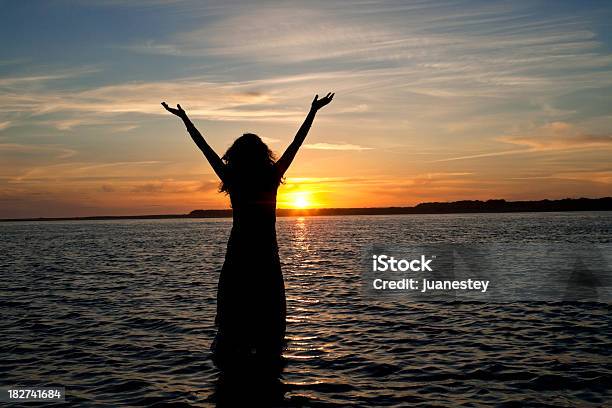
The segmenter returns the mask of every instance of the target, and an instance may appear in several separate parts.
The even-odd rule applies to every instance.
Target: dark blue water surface
[[[363,247],[373,243],[465,242],[530,244],[576,242],[608,245],[612,242],[612,213],[425,215],[283,218],[278,220],[279,243],[288,299],[288,344],[285,368],[273,391],[277,406],[387,406],[391,405],[484,406],[603,406],[612,404],[612,307],[606,302],[429,302],[401,302],[396,298],[378,298],[362,295],[359,259]],[[65,386],[69,403],[88,406],[196,406],[223,405],[220,388],[237,395],[247,393],[255,407],[258,396],[249,387],[248,375],[234,382],[224,380],[211,362],[209,347],[214,331],[216,285],[231,224],[229,219],[199,220],[139,220],[0,223],[0,386],[55,384]]]

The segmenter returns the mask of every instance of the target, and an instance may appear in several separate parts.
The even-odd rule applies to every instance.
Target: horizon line
[[[612,211],[612,197],[589,198],[585,197],[571,198],[509,201],[505,199],[469,200],[464,200],[440,202],[422,202],[412,206],[356,207],[323,207],[301,208],[276,208],[278,217],[297,216],[323,216],[346,215],[382,215],[460,213],[493,213],[516,212],[541,212],[602,211]],[[151,214],[129,215],[100,215],[80,216],[46,217],[2,218],[0,222],[37,221],[99,220],[122,219],[222,218],[232,217],[232,207],[220,209],[196,209],[184,214]],[[603,207],[585,205],[581,206],[563,206],[563,204],[576,204],[577,202],[594,204],[603,203]],[[479,207],[459,207],[467,204],[477,205]],[[526,205],[529,207],[522,207],[518,205]],[[549,207],[541,206],[546,203]]]

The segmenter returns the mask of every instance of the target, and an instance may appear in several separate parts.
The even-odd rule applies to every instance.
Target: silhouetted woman
[[[329,93],[319,100],[317,95],[312,102],[310,111],[295,137],[280,159],[275,162],[273,153],[257,135],[248,133],[237,138],[221,159],[209,146],[179,104],[175,110],[163,102],[164,108],[182,119],[192,139],[200,149],[221,181],[221,191],[229,193],[233,214],[233,224],[218,285],[216,325],[218,330],[212,347],[216,364],[222,366],[229,362],[249,358],[265,361],[280,355],[284,342],[286,309],[284,284],[279,259],[275,225],[276,196],[278,187],[285,173],[306,137],[318,110],[332,101],[334,93]]]

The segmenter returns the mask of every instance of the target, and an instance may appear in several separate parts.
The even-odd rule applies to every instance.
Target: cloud
[[[473,172],[427,172],[429,173],[412,174],[401,177],[386,175],[380,175],[353,177],[316,177],[288,178],[282,188],[290,190],[300,189],[305,186],[308,190],[316,190],[320,187],[328,187],[333,184],[333,189],[340,188],[346,189],[379,187],[384,188],[391,188],[412,186],[416,184],[420,184],[448,182],[455,183],[459,180],[466,179],[477,174]]]
[[[71,157],[77,154],[77,151],[72,149],[66,148],[60,146],[46,145],[30,145],[14,143],[0,143],[0,151],[10,152],[10,153],[33,154],[50,154],[57,159],[63,159]]]
[[[564,151],[571,152],[577,150],[602,149],[612,149],[612,134],[595,135],[586,133],[569,123],[557,121],[542,125],[528,134],[522,135],[515,135],[499,137],[495,138],[496,141],[519,146],[523,148],[508,150],[486,152],[434,160],[431,162],[444,162],[471,159],[495,157],[518,154],[530,154],[554,151]]]
[[[373,149],[369,147],[365,147],[358,145],[341,143],[343,144],[321,143],[314,143],[312,144],[305,144],[303,147],[307,149],[322,150],[336,150],[355,151],[370,150]]]
[[[369,109],[367,104],[357,104],[357,105],[344,108],[340,110],[340,113],[360,113],[367,112]]]
[[[595,135],[589,134],[569,123],[557,121],[542,125],[536,131],[526,135],[522,135],[501,137],[497,139],[502,142],[529,147],[529,151],[566,150],[582,149],[601,148],[612,148],[612,134]]]
[[[0,79],[2,86],[10,87],[0,102],[0,111],[39,114],[60,112],[68,116],[57,122],[58,129],[64,130],[87,123],[106,125],[109,117],[127,113],[162,114],[156,105],[162,98],[171,103],[180,100],[191,108],[193,116],[225,121],[296,121],[303,114],[293,103],[298,97],[309,96],[317,87],[335,89],[346,105],[337,107],[338,112],[377,113],[381,101],[397,100],[398,93],[442,99],[461,98],[464,106],[474,102],[465,98],[502,98],[539,99],[541,107],[554,115],[561,113],[550,105],[551,96],[563,92],[612,84],[612,56],[606,52],[586,19],[579,16],[558,16],[533,13],[529,6],[496,4],[473,6],[469,4],[386,4],[382,2],[364,2],[348,9],[332,3],[301,3],[268,7],[247,4],[240,7],[216,6],[182,3],[179,8],[189,10],[191,15],[215,15],[204,26],[128,45],[129,50],[166,55],[201,56],[211,63],[235,67],[236,75],[217,72],[214,77],[118,84],[78,90],[36,89],[35,93],[23,88],[29,83],[53,83],[57,80],[96,71],[96,67],[82,67],[60,72]],[[274,73],[265,79],[253,72]],[[262,69],[252,70],[253,63],[261,64]],[[106,5],[120,7],[113,0]],[[288,65],[299,69],[284,69]]]
[[[497,151],[480,153],[476,154],[459,156],[455,157],[433,160],[431,161],[432,163],[453,161],[470,159],[494,157],[501,156],[517,154],[528,153],[533,150],[527,149],[515,149],[513,150]]]
[[[85,66],[54,72],[0,78],[0,122],[33,123],[37,117],[53,114],[56,118],[39,122],[65,131],[86,125],[111,126],[118,116],[128,114],[165,115],[158,104],[161,100],[186,105],[194,117],[218,121],[296,122],[304,116],[303,108],[314,92],[336,90],[338,94],[334,115],[354,113],[373,118],[396,117],[409,109],[415,121],[436,117],[451,120],[451,112],[464,118],[484,107],[491,110],[498,104],[505,107],[538,104],[538,114],[556,117],[575,113],[554,108],[554,100],[560,93],[612,85],[612,56],[601,47],[601,42],[587,23],[576,15],[559,17],[534,14],[525,6],[490,5],[482,7],[418,4],[391,5],[376,2],[359,4],[349,10],[336,4],[296,4],[266,8],[248,5],[241,7],[201,7],[200,13],[213,13],[215,18],[199,28],[127,45],[131,51],[180,56],[203,56],[212,65],[232,66],[232,74],[207,69],[208,75],[156,81],[116,83],[111,85],[64,89],[61,80],[98,72],[98,67]],[[437,104],[435,110],[424,110],[422,100]],[[184,4],[194,14],[198,14],[197,5]]]
[[[140,125],[133,114],[165,116],[169,115],[160,105],[161,100],[173,105],[179,102],[188,111],[191,117],[217,121],[257,121],[294,123],[303,119],[314,93],[318,90],[335,89],[343,95],[327,113],[366,112],[367,104],[355,103],[355,97],[350,94],[359,88],[366,91],[371,80],[379,75],[386,77],[389,73],[381,72],[326,71],[314,74],[304,74],[277,76],[262,79],[224,82],[215,81],[206,77],[192,77],[169,81],[145,82],[133,82],[68,91],[44,85],[45,81],[41,80],[41,87],[30,89],[19,86],[8,87],[0,101],[0,112],[13,115],[12,124],[23,123],[52,126],[60,130],[71,130],[79,126],[102,126],[115,127],[115,131]],[[128,121],[120,115],[132,115]],[[345,102],[349,108],[342,107]]]
[[[206,193],[217,193],[219,186],[219,182],[214,181],[184,180],[167,179],[163,180],[150,180],[145,183],[131,184],[128,183],[130,193],[159,194],[174,194],[197,193],[203,192]]]
[[[255,62],[267,66],[302,66],[314,62],[325,68],[350,66],[359,71],[369,70],[373,66],[396,70],[394,86],[432,96],[486,95],[493,97],[501,92],[512,93],[528,89],[530,93],[546,89],[558,89],[561,82],[566,87],[595,86],[612,83],[610,72],[612,57],[600,48],[601,44],[588,22],[578,16],[535,15],[526,5],[511,7],[495,4],[484,7],[456,6],[450,4],[389,6],[379,2],[359,4],[349,10],[331,2],[327,5],[294,4],[267,8],[246,5],[239,8],[228,8],[221,11],[212,22],[200,28],[129,46],[132,51],[187,57],[204,57],[238,66]]]
[[[575,135],[558,135],[554,136],[548,135],[544,135],[524,136],[500,138],[499,140],[505,142],[529,147],[530,152],[553,150],[569,150],[578,149],[603,148],[612,148],[612,135],[600,135],[579,134]]]
[[[257,82],[247,81],[240,83],[217,83],[195,78],[166,82],[128,83],[68,92],[54,89],[38,89],[34,91],[18,88],[4,94],[0,102],[0,111],[31,115],[27,119],[31,122],[36,116],[52,114],[62,114],[62,118],[42,121],[43,124],[50,124],[61,130],[67,130],[81,125],[116,124],[115,116],[123,114],[168,115],[159,104],[164,100],[171,104],[178,102],[187,109],[192,117],[205,117],[212,120],[293,120],[303,116],[304,112],[285,108],[282,103],[288,99],[270,91],[266,93],[258,92],[254,89],[260,86]]]
[[[161,164],[161,161],[124,161],[120,162],[106,162],[102,163],[88,162],[67,162],[33,167],[17,175],[9,177],[9,183],[45,183],[51,180],[56,181],[85,181],[102,179],[106,179],[114,177],[129,177],[126,175],[139,175],[135,171],[139,169]],[[33,146],[34,149],[38,149],[38,146]]]
[[[65,69],[59,72],[51,74],[29,75],[17,76],[0,78],[0,87],[9,87],[18,85],[22,86],[35,85],[39,85],[42,83],[57,80],[73,78],[92,73],[99,72],[99,68],[91,66],[85,66],[69,69]]]
[[[202,192],[217,192],[219,188],[219,184],[221,184],[217,181],[202,181],[198,188],[197,187],[197,191]]]
[[[115,126],[113,129],[114,132],[128,132],[138,128],[139,126],[140,125],[130,124],[127,125]]]

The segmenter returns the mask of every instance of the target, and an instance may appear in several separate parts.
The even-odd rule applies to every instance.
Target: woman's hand
[[[318,100],[318,95],[314,95],[316,96],[312,102],[312,109],[316,111],[317,111],[331,102],[335,94],[333,93],[329,93],[324,97]]]
[[[162,102],[161,105],[169,112],[183,119],[187,118],[187,115],[185,111],[181,108],[180,104],[177,104],[177,108],[171,108],[166,102]]]

